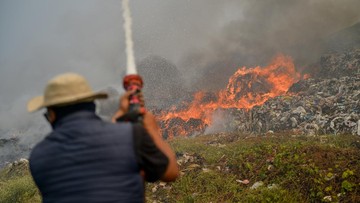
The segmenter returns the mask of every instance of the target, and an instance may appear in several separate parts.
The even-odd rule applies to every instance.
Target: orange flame
[[[304,80],[306,80],[312,77],[311,76],[310,74],[304,74],[303,77]]]
[[[195,131],[200,131],[204,129],[206,125],[211,125],[213,112],[218,109],[240,108],[249,109],[255,106],[265,103],[268,99],[285,94],[290,87],[302,77],[300,75],[295,69],[293,61],[290,57],[279,55],[273,59],[269,66],[263,67],[248,68],[244,67],[237,70],[229,79],[227,87],[215,94],[217,99],[209,101],[206,100],[205,96],[205,92],[199,92],[195,93],[193,101],[187,105],[186,109],[178,110],[173,106],[168,112],[162,113],[159,117],[160,121],[163,122],[163,131],[167,133],[169,138],[179,135],[186,135]],[[201,124],[193,126],[190,124],[191,120],[202,120]],[[170,122],[176,118],[179,122]],[[189,126],[185,129],[184,125]]]

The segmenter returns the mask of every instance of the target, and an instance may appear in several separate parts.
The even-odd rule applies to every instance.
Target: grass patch
[[[182,175],[175,183],[160,183],[146,184],[146,196],[147,202],[239,202],[360,202],[360,150],[358,146],[359,137],[345,135],[318,137],[294,137],[279,134],[271,137],[249,137],[233,134],[219,134],[215,135],[200,136],[193,138],[176,138],[169,142],[176,151]],[[40,196],[29,173],[27,165],[20,164],[0,170],[0,203],[32,203],[41,202]],[[264,185],[252,190],[253,185],[261,181]],[[248,180],[249,184],[244,184],[244,180]]]
[[[0,203],[32,203],[41,202],[41,198],[39,194],[38,190],[29,172],[28,166],[26,163],[22,163],[15,166],[4,168],[0,173]]]
[[[155,191],[151,190],[159,183],[147,185],[147,197],[149,201],[156,200],[160,202],[340,202],[360,202],[360,150],[353,143],[359,140],[359,137],[346,135],[314,137],[293,137],[281,134],[270,137],[247,137],[239,135],[231,135],[219,134],[218,135],[200,136],[193,138],[179,138],[172,140],[171,144],[177,153],[181,165],[182,175],[175,183],[160,188]],[[262,181],[265,185],[255,190],[249,188],[258,181]],[[240,180],[250,180],[250,184],[241,184]],[[268,189],[269,185],[276,185],[276,188]]]

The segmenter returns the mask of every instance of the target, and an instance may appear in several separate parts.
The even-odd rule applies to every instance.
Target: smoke
[[[322,42],[334,33],[359,21],[360,17],[360,0],[304,0],[300,1],[290,0],[230,0],[226,1],[210,0],[185,1],[171,0],[166,1],[156,0],[150,1],[132,0],[131,5],[135,58],[146,63],[149,56],[158,56],[169,62],[167,67],[176,68],[178,74],[171,79],[191,90],[202,89],[214,90],[225,86],[229,77],[240,66],[250,67],[267,64],[269,60],[280,52],[293,57],[300,68],[317,60],[323,49]],[[70,71],[80,73],[86,77],[95,90],[103,89],[111,85],[121,87],[121,74],[126,71],[126,55],[126,50],[121,8],[126,9],[118,0],[99,1],[95,0],[66,0],[58,1],[36,0],[14,0],[10,1],[0,1],[0,122],[1,132],[16,128],[26,129],[26,142],[37,142],[39,133],[36,125],[44,121],[40,113],[29,114],[25,111],[26,103],[31,97],[41,94],[48,80],[57,74]],[[162,80],[162,71],[154,77]],[[39,120],[31,119],[38,116]],[[2,133],[0,137],[6,136]]]
[[[88,79],[95,90],[99,90],[112,84],[120,86],[121,80],[119,74],[121,67],[125,67],[122,62],[125,58],[123,42],[123,30],[121,26],[121,3],[100,3],[96,1],[57,1],[35,0],[31,2],[16,0],[14,1],[0,1],[0,124],[0,139],[9,139],[15,137],[19,140],[15,143],[0,144],[0,164],[5,160],[11,160],[15,157],[27,157],[29,150],[51,130],[40,112],[30,114],[26,111],[26,103],[32,97],[42,94],[47,81],[59,73],[70,72],[76,72],[82,74]]]
[[[132,27],[131,29],[132,22],[129,4],[129,0],[123,0],[122,3],[123,12],[124,24],[125,35],[126,45],[127,66],[127,74],[135,74],[137,73],[136,69],[134,51],[133,46],[132,31]]]
[[[236,126],[232,124],[234,124],[234,120],[235,120],[234,116],[230,114],[224,110],[216,110],[212,115],[212,121],[211,125],[205,128],[204,134],[211,134],[225,132],[233,132],[236,130]]]
[[[243,66],[252,67],[266,64],[271,58],[280,53],[293,57],[297,66],[300,71],[306,71],[306,67],[317,61],[322,53],[327,51],[324,48],[329,37],[338,31],[352,25],[360,20],[360,14],[357,9],[360,5],[360,1],[352,0],[339,1],[333,0],[308,0],[300,1],[278,0],[260,1],[246,0],[244,1],[230,2],[225,4],[224,11],[234,12],[236,8],[241,15],[224,24],[219,30],[210,37],[206,39],[207,43],[200,47],[196,47],[181,59],[181,67],[187,68],[191,72],[187,76],[189,83],[195,81],[195,86],[199,89],[217,90],[225,85],[230,75],[234,73],[237,68]]]

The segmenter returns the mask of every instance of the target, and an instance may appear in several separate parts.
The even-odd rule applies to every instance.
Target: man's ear
[[[50,123],[54,123],[56,119],[56,115],[55,111],[50,108],[48,108],[47,111],[48,120]]]

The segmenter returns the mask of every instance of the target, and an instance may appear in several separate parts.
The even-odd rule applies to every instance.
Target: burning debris
[[[321,134],[341,134],[345,133],[354,134],[358,134],[360,106],[359,102],[360,96],[360,75],[352,77],[343,77],[339,79],[308,79],[295,84],[290,90],[289,95],[280,96],[269,100],[263,105],[255,107],[249,111],[244,111],[236,117],[238,123],[245,123],[245,125],[240,125],[237,130],[243,132],[265,133],[269,131],[286,131],[291,130],[292,132],[310,135]],[[302,87],[300,91],[298,86]]]
[[[228,119],[223,119],[220,129],[224,131],[228,130],[246,133],[264,134],[271,132],[291,131],[292,133],[309,135],[322,134],[341,134],[345,133],[360,135],[360,75],[359,71],[360,63],[359,55],[360,50],[356,49],[342,54],[324,55],[321,60],[323,74],[323,78],[309,78],[305,75],[302,80],[300,74],[296,72],[293,64],[290,58],[282,56],[277,57],[269,66],[249,69],[241,68],[230,78],[227,88],[217,93],[215,97],[206,97],[209,93],[200,92],[196,93],[192,102],[180,108],[173,107],[170,111],[160,113],[160,119],[165,137],[172,137],[182,135],[192,135],[198,133],[206,133],[205,129],[214,125],[214,112],[222,111],[222,115],[226,115]]]
[[[179,108],[174,106],[169,112],[160,112],[159,119],[164,130],[165,137],[173,137],[177,135],[187,135],[195,133],[200,133],[204,132],[205,128],[213,123],[213,118],[214,112],[221,110],[242,109],[250,109],[257,105],[261,105],[269,99],[281,95],[285,94],[292,84],[296,82],[301,78],[300,74],[296,72],[292,59],[282,55],[278,55],[268,66],[264,67],[247,68],[245,67],[241,68],[230,77],[227,87],[214,95],[209,94],[211,93],[199,92],[195,93],[193,101]]]

